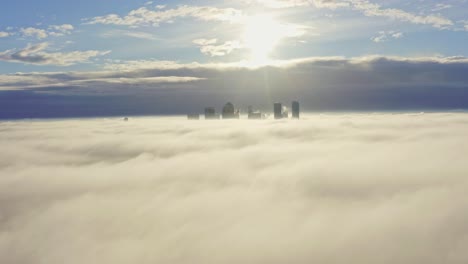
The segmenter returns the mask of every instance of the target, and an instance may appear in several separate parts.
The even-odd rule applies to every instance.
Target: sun
[[[270,54],[283,37],[282,29],[283,25],[274,19],[272,16],[263,14],[249,17],[246,19],[243,40],[246,49],[248,49],[250,54],[249,62],[253,64],[264,64],[268,63]]]

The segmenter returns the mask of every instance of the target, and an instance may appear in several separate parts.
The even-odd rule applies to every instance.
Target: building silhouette
[[[211,107],[207,107],[206,109],[205,107],[205,119],[219,119],[219,117],[216,113],[216,112],[215,108]]]
[[[282,107],[282,104],[280,103],[274,103],[274,117],[275,119],[279,119],[283,118],[282,109],[283,111]]]
[[[222,118],[225,119],[239,119],[239,111],[235,109],[233,104],[229,102],[223,107],[222,114]]]
[[[298,101],[293,101],[292,104],[292,118],[294,118],[299,119],[300,117],[300,106]]]
[[[200,115],[198,114],[188,114],[187,116],[188,120],[198,120],[200,119]]]

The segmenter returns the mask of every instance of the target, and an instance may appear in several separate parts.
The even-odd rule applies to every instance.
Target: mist
[[[365,114],[348,113],[344,114],[309,114],[300,120],[239,120],[189,121],[182,117],[149,117],[131,118],[127,123],[118,118],[4,121],[0,124],[0,264],[104,263],[358,263],[363,264],[386,263],[415,264],[468,263],[468,231],[468,167],[466,160],[468,153],[468,113],[387,113]]]

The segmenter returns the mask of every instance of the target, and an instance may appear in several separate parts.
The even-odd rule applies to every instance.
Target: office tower
[[[252,106],[248,106],[248,114],[251,115],[249,114],[253,113],[253,110]]]
[[[292,117],[298,119],[300,118],[300,106],[298,101],[293,101],[292,104]]]
[[[222,118],[225,119],[234,119],[239,118],[239,111],[237,111],[232,103],[228,102],[223,108],[222,114]]]
[[[248,114],[248,119],[263,119],[263,116],[261,112],[257,111],[253,112],[252,112]]]
[[[211,107],[207,107],[206,109],[205,107],[205,119],[218,119],[218,116],[216,114],[215,108]]]
[[[199,120],[200,118],[199,114],[188,114],[187,116],[188,120]]]
[[[258,110],[254,111],[251,105],[250,107],[249,105],[248,110],[248,119],[262,119],[263,117],[262,113],[259,111]]]
[[[282,104],[280,103],[275,103],[274,106],[274,118],[277,119],[281,119],[283,117],[282,112]]]

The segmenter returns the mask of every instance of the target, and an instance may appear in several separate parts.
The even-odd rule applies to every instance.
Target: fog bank
[[[468,164],[468,114],[456,113],[431,114],[346,114],[308,115],[300,120],[275,120],[188,121],[183,118],[132,118],[126,123],[119,118],[0,122],[0,263],[16,264],[107,263],[356,263],[364,264],[385,263],[415,264],[468,263],[468,231]]]

